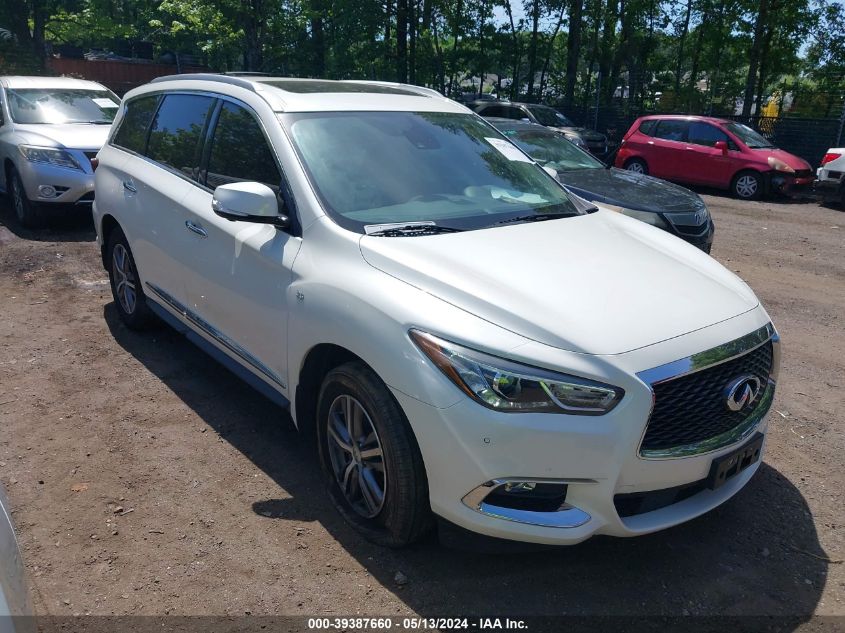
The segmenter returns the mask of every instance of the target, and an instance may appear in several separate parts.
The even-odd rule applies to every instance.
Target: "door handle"
[[[206,230],[202,226],[191,221],[187,220],[185,224],[188,229],[203,238],[207,238],[208,234]]]
[[[137,193],[137,189],[135,185],[130,181],[123,181],[122,185],[124,189],[128,192],[133,193]]]

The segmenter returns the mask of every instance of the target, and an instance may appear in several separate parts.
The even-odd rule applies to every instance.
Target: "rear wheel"
[[[20,225],[27,228],[40,228],[43,224],[43,216],[38,207],[31,202],[28,198],[21,179],[16,169],[11,166],[9,174],[9,190],[13,209],[17,220]]]
[[[113,296],[119,316],[126,326],[134,330],[140,330],[148,328],[154,320],[153,315],[148,306],[146,300],[134,260],[125,235],[120,228],[114,228],[108,236],[107,257],[110,282]]]
[[[736,175],[732,184],[732,191],[737,198],[748,200],[753,200],[759,198],[762,192],[763,184],[761,174],[751,171],[744,171]]]
[[[645,161],[639,158],[632,158],[625,162],[624,167],[627,170],[632,172],[641,174],[646,175],[649,173],[647,165]]]
[[[334,369],[326,376],[319,394],[317,415],[320,461],[333,503],[348,522],[367,539],[384,546],[401,547],[421,539],[433,524],[428,498],[427,481],[421,455],[407,419],[387,387],[367,365],[359,361],[344,364]]]

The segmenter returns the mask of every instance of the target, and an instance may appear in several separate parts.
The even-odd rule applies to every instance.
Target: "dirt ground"
[[[34,233],[18,229],[4,205],[0,229],[0,481],[9,494],[38,614],[205,614],[392,615],[454,616],[459,614],[788,615],[803,620],[814,614],[845,616],[845,313],[845,211],[811,202],[738,202],[722,196],[705,195],[717,226],[713,256],[751,283],[772,316],[783,338],[783,361],[765,463],[750,484],[730,502],[703,517],[668,531],[635,539],[597,538],[575,547],[528,554],[484,554],[450,550],[433,541],[405,551],[386,551],[361,539],[341,521],[324,495],[312,452],[292,427],[289,417],[167,328],[141,335],[126,330],[117,319],[89,219]]]

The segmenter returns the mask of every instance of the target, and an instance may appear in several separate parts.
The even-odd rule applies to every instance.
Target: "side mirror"
[[[279,213],[279,207],[278,198],[271,188],[266,185],[256,182],[242,182],[218,186],[214,191],[212,202],[212,210],[218,215],[228,220],[267,224],[271,224],[281,229],[287,229],[290,225],[290,219],[285,215]]]
[[[727,154],[728,150],[728,145],[726,141],[716,141],[714,144],[714,148],[721,151],[723,154]]]

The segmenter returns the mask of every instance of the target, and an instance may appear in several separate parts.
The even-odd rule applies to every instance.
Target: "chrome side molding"
[[[162,300],[200,330],[209,336],[222,346],[231,352],[282,388],[287,388],[283,380],[274,372],[241,346],[182,304],[171,295],[156,285],[145,281],[146,286]]]

